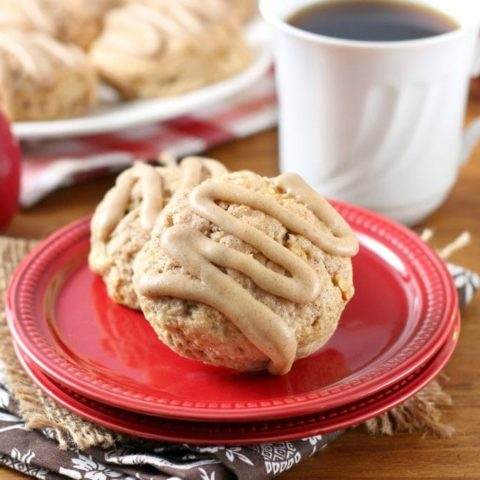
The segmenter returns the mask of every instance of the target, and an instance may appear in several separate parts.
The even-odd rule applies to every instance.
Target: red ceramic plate
[[[120,432],[154,440],[196,444],[239,445],[294,440],[346,428],[359,424],[392,408],[415,394],[437,375],[448,360],[453,352],[457,342],[460,324],[458,316],[454,329],[449,332],[449,337],[445,344],[433,358],[403,379],[384,390],[355,402],[326,411],[305,416],[262,422],[228,423],[193,422],[168,419],[133,413],[91,400],[60,385],[46,375],[30,360],[17,349],[17,354],[30,377],[46,394],[67,409],[88,420]]]
[[[413,372],[439,350],[452,328],[456,310],[456,291],[443,262],[432,250],[407,229],[370,212],[351,206],[335,204],[359,236],[361,251],[354,259],[356,294],[344,313],[337,331],[329,343],[316,354],[296,362],[290,373],[282,377],[261,373],[247,374],[210,366],[182,358],[159,342],[150,326],[140,314],[110,302],[101,280],[90,272],[87,265],[89,242],[89,219],[85,218],[62,229],[42,243],[25,261],[15,275],[8,292],[8,318],[15,339],[30,359],[54,380],[90,398],[122,408],[159,416],[190,420],[251,421],[297,416],[337,407],[378,392]]]

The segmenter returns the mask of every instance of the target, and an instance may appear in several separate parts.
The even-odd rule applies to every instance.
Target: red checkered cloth
[[[220,104],[195,113],[168,121],[151,124],[113,133],[57,140],[22,142],[23,162],[21,201],[22,207],[30,207],[48,194],[61,186],[72,185],[96,176],[121,170],[128,166],[136,159],[156,159],[161,152],[167,151],[179,157],[200,153],[216,145],[253,134],[275,125],[277,121],[277,107],[273,74],[270,73],[252,87],[245,91]]]

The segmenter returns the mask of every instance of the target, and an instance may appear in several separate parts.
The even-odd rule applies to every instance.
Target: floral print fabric
[[[96,448],[85,451],[59,450],[53,430],[32,431],[25,428],[25,424],[20,417],[15,401],[9,394],[0,371],[0,464],[42,480],[66,479],[83,480],[229,480],[236,479],[259,480],[270,479],[288,470],[306,458],[316,453],[342,433],[336,432],[322,436],[316,436],[296,441],[243,447],[203,446],[157,443],[139,440],[107,450]],[[460,307],[470,302],[474,293],[480,286],[480,277],[474,273],[454,265],[448,265],[458,291]]]

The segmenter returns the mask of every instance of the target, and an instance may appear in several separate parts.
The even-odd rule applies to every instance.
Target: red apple
[[[0,111],[0,231],[5,228],[17,209],[18,205],[20,186],[20,172],[21,156],[18,144],[12,134],[7,120]]]

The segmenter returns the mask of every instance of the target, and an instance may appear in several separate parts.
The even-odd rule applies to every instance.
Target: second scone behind
[[[294,360],[312,353],[322,346],[334,332],[342,310],[353,294],[351,256],[357,252],[358,244],[348,225],[332,207],[297,176],[285,175],[272,180],[249,172],[238,172],[207,181],[192,191],[178,193],[163,212],[148,241],[138,255],[134,264],[134,283],[142,310],[162,341],[183,356],[212,364],[243,370],[258,370],[268,367],[272,373],[281,374],[288,372]]]
[[[134,309],[139,309],[137,297],[132,284],[132,267],[134,259],[149,237],[152,228],[158,216],[178,189],[189,190],[207,178],[226,173],[226,168],[217,161],[201,157],[187,157],[179,165],[160,166],[156,167],[140,162],[125,171],[118,177],[115,185],[106,195],[95,211],[91,224],[91,247],[89,257],[90,268],[102,277],[106,285],[109,296],[116,302]]]

